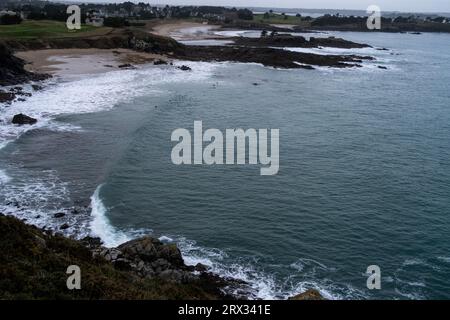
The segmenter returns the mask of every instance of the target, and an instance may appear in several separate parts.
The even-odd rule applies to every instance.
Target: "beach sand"
[[[61,76],[102,73],[116,69],[120,69],[119,66],[125,64],[137,65],[141,64],[150,63],[156,59],[169,60],[164,56],[160,55],[134,51],[126,49],[50,49],[48,50],[41,50],[17,52],[16,56],[27,62],[26,69],[30,71],[42,73],[50,73],[54,75]]]
[[[222,37],[218,35],[213,34],[212,31],[222,28],[218,25],[213,25],[191,22],[180,21],[178,22],[172,22],[159,24],[152,27],[152,33],[154,33],[162,36],[171,37],[176,40],[200,40],[217,39],[221,39]]]

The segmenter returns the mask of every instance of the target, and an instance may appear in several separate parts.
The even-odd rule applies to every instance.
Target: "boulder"
[[[80,240],[81,243],[88,248],[93,249],[95,249],[101,247],[102,243],[101,239],[97,237],[92,237],[88,236]]]
[[[65,216],[65,213],[60,212],[53,215],[55,216],[52,217],[57,218],[61,218]]]
[[[154,61],[153,64],[156,65],[167,65],[168,63],[167,61],[160,59],[158,59]]]
[[[127,63],[126,64],[122,64],[118,66],[118,68],[123,69],[136,69],[136,67],[131,64]]]
[[[183,71],[189,71],[193,70],[189,67],[185,65],[183,65],[177,68]]]
[[[121,251],[124,258],[131,260],[141,260],[145,262],[152,263],[159,259],[164,259],[173,266],[180,267],[184,267],[184,262],[180,251],[175,244],[164,244],[157,239],[150,237],[145,237],[130,241],[119,246],[117,249]]]
[[[10,102],[14,100],[16,96],[15,93],[11,92],[6,92],[0,91],[0,103],[5,103]]]
[[[65,230],[69,228],[70,226],[66,223],[60,226],[61,231],[62,230]]]
[[[205,272],[209,269],[208,268],[207,266],[200,263],[197,263],[194,268],[195,271],[200,272]]]
[[[37,120],[31,117],[27,116],[23,114],[18,114],[14,116],[12,122],[14,124],[23,125],[27,124],[28,125],[32,125],[38,122],[37,121]]]
[[[325,298],[321,295],[319,291],[315,289],[309,289],[305,292],[289,298],[289,300],[325,300]]]

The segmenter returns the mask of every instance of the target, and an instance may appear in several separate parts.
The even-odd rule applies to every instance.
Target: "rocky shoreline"
[[[284,47],[319,48],[323,46],[339,48],[365,48],[370,46],[332,37],[326,38],[316,38],[312,37],[308,40],[302,37],[285,34],[281,35],[275,34],[265,37],[257,38],[233,37],[234,44],[225,46],[203,46],[201,50],[194,46],[184,45],[170,38],[134,30],[123,29],[117,30],[106,36],[69,39],[69,38],[16,40],[8,40],[0,41],[0,86],[13,86],[26,83],[32,83],[33,92],[42,88],[38,83],[51,77],[52,75],[32,72],[25,70],[25,61],[15,56],[14,51],[53,49],[87,48],[110,49],[130,49],[134,51],[163,55],[171,59],[176,59],[192,61],[222,62],[227,61],[245,63],[258,63],[268,67],[291,69],[313,69],[317,67],[325,67],[344,68],[361,67],[361,62],[375,59],[369,56],[349,55],[322,55],[310,53],[293,52],[277,48]],[[10,103],[15,100],[22,101],[32,92],[26,92],[18,86],[5,91],[0,89],[0,103]],[[120,68],[133,68],[132,64],[122,64]],[[191,71],[186,67],[181,68],[185,71]]]
[[[226,46],[204,46],[201,51],[196,47],[182,44],[171,38],[156,35],[140,31],[123,29],[106,36],[69,39],[56,39],[12,40],[4,41],[3,48],[12,51],[50,49],[84,48],[113,49],[120,48],[164,55],[172,59],[195,61],[226,61],[248,63],[260,63],[265,66],[279,68],[301,68],[306,64],[310,70],[315,66],[322,66],[343,68],[347,67],[357,67],[361,61],[374,58],[363,56],[306,54],[290,52],[272,47],[312,47],[327,46],[339,48],[363,48],[369,46],[331,37],[326,39],[312,38],[307,42],[305,38],[286,35],[280,35],[256,39],[246,38],[233,39],[237,43]],[[14,57],[13,64],[23,70],[23,62]],[[25,80],[30,80],[31,75],[25,73]],[[36,75],[32,77],[42,78],[43,76]],[[5,68],[0,65],[0,69]]]
[[[12,86],[33,81],[41,81],[49,78],[50,76],[46,74],[39,74],[26,71],[24,67],[26,62],[18,58],[13,55],[13,51],[10,47],[5,44],[0,42],[0,86]],[[0,97],[0,103],[3,96],[3,100],[8,99],[4,93]],[[19,92],[10,92],[10,95],[15,93]],[[16,91],[20,91],[18,88]]]
[[[115,248],[103,247],[100,239],[88,237],[81,240],[69,239],[58,233],[28,225],[16,218],[0,214],[0,266],[0,299],[126,299],[133,300],[150,299],[225,300],[246,299],[246,283],[229,278],[223,278],[208,271],[208,267],[200,264],[193,266],[186,265],[179,249],[175,244],[164,244],[158,239],[147,236],[127,242]],[[68,290],[66,284],[67,275],[65,270],[72,265],[80,266],[82,276],[81,290]],[[290,300],[324,300],[317,290],[310,290],[290,298]]]

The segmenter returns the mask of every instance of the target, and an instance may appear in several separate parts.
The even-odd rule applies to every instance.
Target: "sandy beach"
[[[54,75],[61,76],[100,73],[116,69],[120,69],[119,66],[126,64],[136,65],[148,63],[158,59],[168,60],[165,56],[161,55],[142,52],[138,52],[126,49],[49,49],[47,50],[37,50],[17,52],[16,56],[27,62],[26,69],[30,71],[41,73],[50,73]]]
[[[177,22],[160,24],[152,27],[152,32],[159,35],[173,38],[173,39],[181,41],[194,40],[220,39],[224,38],[219,35],[214,34],[213,31],[222,28],[218,25],[213,25],[191,22],[179,21]]]

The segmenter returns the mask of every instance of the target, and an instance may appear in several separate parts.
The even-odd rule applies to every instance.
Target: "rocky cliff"
[[[42,80],[48,78],[48,75],[38,74],[29,72],[24,69],[25,62],[22,60],[14,56],[10,47],[5,44],[0,42],[0,86],[5,86],[14,85],[25,82],[32,81],[37,81]]]
[[[208,273],[204,266],[190,267],[185,265],[180,252],[175,245],[167,245],[154,238],[147,237],[135,240],[113,249],[103,248],[96,239],[89,238],[82,241],[76,241],[29,226],[14,218],[0,215],[0,299],[172,299],[231,299],[222,290],[227,286],[234,284],[231,280],[223,279]],[[80,266],[81,272],[81,290],[68,290],[66,283],[68,276],[66,269],[72,265]]]

